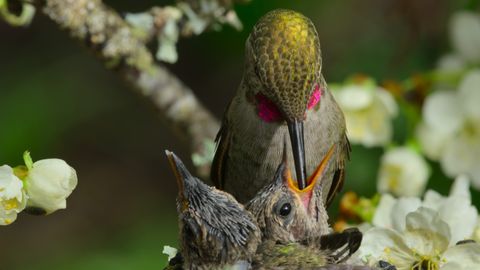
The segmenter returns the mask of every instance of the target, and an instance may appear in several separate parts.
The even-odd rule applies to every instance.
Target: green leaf
[[[33,167],[33,161],[32,159],[29,151],[25,151],[23,155],[23,158],[26,166],[28,170],[31,170]]]

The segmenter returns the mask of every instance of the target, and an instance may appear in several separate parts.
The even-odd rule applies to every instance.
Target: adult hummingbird
[[[221,128],[216,138],[217,148],[212,166],[211,179],[216,186],[229,192],[243,203],[248,201],[264,186],[271,180],[277,166],[282,161],[282,148],[284,135],[288,134],[291,148],[288,157],[296,174],[299,190],[304,189],[307,185],[307,175],[315,169],[332,145],[336,145],[332,158],[336,163],[325,173],[323,199],[325,205],[329,205],[335,195],[342,186],[344,179],[344,166],[350,150],[346,132],[344,116],[329,90],[322,74],[322,60],[319,39],[313,23],[302,14],[289,10],[274,10],[263,16],[254,27],[246,42],[244,72],[239,88],[228,106],[224,116]]]
[[[168,269],[181,269],[200,270],[215,269],[222,270],[226,267],[237,266],[242,270],[242,265],[248,265],[255,252],[260,241],[260,233],[253,216],[229,194],[213,187],[208,186],[198,179],[192,176],[182,162],[173,152],[165,151],[177,181],[179,189],[177,201],[177,210],[179,215],[180,233],[180,249],[182,260],[176,260],[178,265],[170,265]]]

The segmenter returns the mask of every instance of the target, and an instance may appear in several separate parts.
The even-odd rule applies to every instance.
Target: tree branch
[[[212,155],[207,142],[211,143],[219,127],[219,122],[212,115],[198,100],[190,89],[164,67],[154,61],[152,55],[146,47],[141,38],[136,37],[130,26],[112,9],[104,4],[99,0],[45,0],[43,4],[43,13],[61,27],[65,29],[76,39],[80,41],[102,61],[120,75],[142,95],[150,100],[158,109],[161,116],[166,119],[169,127],[178,131],[189,144],[193,154],[205,157]],[[211,159],[207,159],[204,163],[196,164],[198,173],[202,177],[208,177]]]

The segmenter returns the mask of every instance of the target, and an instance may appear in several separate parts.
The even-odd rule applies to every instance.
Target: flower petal
[[[66,208],[66,199],[72,192],[75,188],[78,182],[75,170],[64,161],[60,159],[45,159],[35,162],[26,179],[27,187],[27,193],[29,197],[28,206],[40,208],[49,214],[57,210]]]
[[[478,49],[480,46],[480,16],[476,13],[468,11],[460,11],[462,12],[457,12],[451,17],[450,24],[450,33],[452,45],[457,52],[465,59],[471,62],[480,62],[480,50]]]
[[[421,205],[421,199],[414,197],[404,197],[398,199],[396,204],[392,207],[391,217],[394,229],[400,232],[405,231],[406,225],[406,221],[409,214],[417,210]]]
[[[335,95],[336,100],[343,109],[348,110],[360,110],[369,106],[373,101],[373,95],[372,90],[355,84],[350,84],[352,85],[348,85],[336,92],[336,97]]]
[[[405,242],[410,249],[415,250],[418,254],[425,255],[435,255],[446,250],[449,244],[450,236],[450,229],[447,223],[442,220],[437,212],[431,209],[423,207],[421,207],[416,211],[408,214],[406,218],[406,223]]]
[[[413,253],[407,246],[403,240],[402,235],[395,231],[390,229],[378,228],[372,228],[364,234],[363,240],[357,255],[365,261],[369,261],[373,260],[375,261],[384,260],[395,265],[399,270],[403,266],[410,266],[414,261]]]
[[[467,270],[480,269],[480,244],[476,243],[468,243],[454,246],[448,249],[444,254],[444,259],[446,260],[446,264],[441,267],[442,270]]]
[[[10,211],[7,213],[3,207],[0,207],[0,225],[8,225],[12,223],[16,220],[17,216],[17,212],[15,211]]]
[[[446,144],[443,155],[440,161],[442,168],[447,175],[451,177],[455,177],[461,174],[467,174],[472,177],[473,185],[476,181],[480,181],[480,175],[476,172],[480,172],[478,164],[478,158],[480,155],[480,139],[475,134],[471,134],[469,130],[465,129],[461,133]]]
[[[468,117],[475,119],[478,123],[480,120],[480,108],[479,104],[480,98],[480,93],[479,89],[480,81],[480,69],[476,69],[471,71],[467,74],[465,76],[461,82],[458,89],[462,107]]]
[[[22,199],[22,193],[23,183],[14,173],[11,167],[7,165],[2,165],[4,166],[0,166],[0,201],[15,198],[19,201],[23,200]]]
[[[163,249],[162,253],[168,256],[168,261],[169,261],[177,255],[178,251],[176,248],[166,245],[163,248]]]
[[[13,169],[9,165],[0,166],[0,225],[8,225],[15,221],[18,213],[25,209],[27,199],[23,187],[23,183],[14,173]]]
[[[427,190],[427,192],[425,194],[423,202],[422,201],[422,206],[427,207],[434,210],[438,211],[441,206],[443,205],[446,200],[446,197],[444,197],[440,194],[437,192],[433,190]]]
[[[473,233],[471,237],[471,239],[472,239],[478,243],[480,243],[480,218],[477,218],[477,224]]]
[[[457,196],[462,197],[468,199],[471,203],[470,183],[470,182],[469,178],[465,175],[459,175],[454,181],[454,182],[450,190],[450,195],[448,196]]]
[[[372,222],[373,225],[378,227],[387,228],[392,228],[392,221],[391,217],[392,209],[395,204],[397,200],[391,195],[387,193],[382,195],[378,205],[375,212]]]
[[[450,244],[453,245],[459,241],[467,239],[471,236],[474,231],[477,222],[478,214],[477,210],[471,203],[467,198],[457,196],[453,196],[447,198],[440,208],[438,212],[440,218],[448,224],[450,228],[451,236],[450,240]]]
[[[392,117],[396,116],[398,113],[398,106],[394,98],[391,93],[382,88],[378,88],[377,91],[377,96],[379,99],[383,104],[389,113]]]
[[[373,83],[352,84],[348,84],[334,92],[336,100],[344,112],[349,138],[352,143],[360,143],[368,147],[375,146],[382,146],[390,142],[393,133],[392,129],[391,118],[397,114],[398,107],[393,98],[386,90],[379,88]]]
[[[422,156],[412,149],[408,147],[397,147],[387,151],[382,157],[378,177],[377,186],[377,190],[382,193],[389,192],[397,196],[420,196],[424,191],[428,178],[430,174],[430,170],[428,165]]]
[[[451,138],[452,134],[435,129],[429,126],[425,122],[421,122],[416,129],[416,135],[420,143],[423,153],[429,158],[433,160],[439,160],[444,150],[446,142]]]
[[[437,131],[448,134],[452,134],[460,128],[463,123],[463,116],[462,106],[456,92],[452,91],[437,91],[426,97],[426,99],[423,108],[423,118],[428,127],[430,127]]]

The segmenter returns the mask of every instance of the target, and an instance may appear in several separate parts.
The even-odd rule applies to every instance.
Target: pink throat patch
[[[258,116],[263,120],[266,122],[273,122],[280,121],[282,118],[281,112],[278,109],[275,104],[266,97],[260,93],[256,93],[255,97],[257,101]]]
[[[321,90],[318,84],[316,84],[315,89],[310,98],[309,102],[307,106],[307,109],[311,109],[312,108],[317,104],[318,104],[321,98]]]
[[[275,122],[280,121],[283,119],[282,115],[280,111],[274,103],[261,93],[257,93],[255,96],[257,103],[258,116],[266,122]],[[317,83],[311,96],[306,109],[310,109],[318,104],[321,98],[321,89]]]

